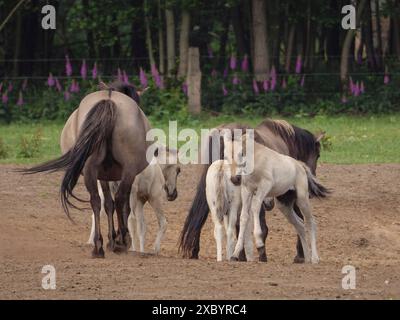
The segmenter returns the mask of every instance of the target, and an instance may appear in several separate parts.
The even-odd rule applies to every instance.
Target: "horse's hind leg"
[[[104,208],[108,218],[108,225],[109,229],[108,234],[108,239],[109,241],[107,245],[107,248],[112,251],[114,250],[116,233],[115,233],[113,216],[114,210],[114,202],[112,198],[109,183],[105,181],[100,181],[100,183],[104,199]]]
[[[261,229],[261,235],[264,245],[263,247],[258,248],[259,257],[259,261],[266,262],[267,262],[266,245],[266,241],[268,234],[268,228],[265,217],[266,211],[264,204],[260,207],[259,218]]]
[[[297,238],[296,249],[297,253],[294,259],[294,262],[297,263],[304,263],[304,253],[302,244],[299,236],[297,236]],[[302,214],[297,204],[294,204],[294,210],[297,216],[302,220],[304,219]]]
[[[97,177],[98,167],[101,163],[102,159],[100,156],[100,152],[91,155],[86,162],[85,166],[83,170],[84,178],[85,185],[90,195],[90,201],[91,205],[94,215],[95,227],[94,244],[94,248],[92,252],[92,256],[96,258],[104,258],[103,241],[100,228],[100,220],[101,200],[98,192]]]
[[[114,251],[115,252],[123,251],[127,251],[128,245],[130,241],[129,233],[127,228],[128,224],[128,218],[131,210],[130,207],[130,194],[132,187],[133,181],[138,171],[133,168],[128,168],[130,167],[124,169],[123,175],[117,191],[115,195],[115,205],[117,214],[118,224],[118,229]]]
[[[91,230],[89,238],[87,242],[87,244],[94,245],[95,226],[95,218],[93,213],[92,215],[92,221]],[[101,207],[100,216],[101,216],[105,215],[104,204],[104,195],[101,188],[100,181],[97,182],[98,186],[98,190],[101,201]]]

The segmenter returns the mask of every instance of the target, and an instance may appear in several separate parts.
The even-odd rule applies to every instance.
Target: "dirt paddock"
[[[150,255],[142,257],[131,253],[118,255],[107,251],[105,259],[94,259],[90,257],[91,249],[86,243],[90,229],[90,211],[71,211],[76,224],[71,224],[62,212],[58,199],[59,174],[23,176],[11,170],[16,166],[0,165],[0,299],[79,299],[83,298],[136,299],[302,299],[363,299],[367,298],[384,299],[400,299],[400,164],[370,165],[330,165],[322,164],[318,171],[320,180],[335,191],[330,198],[323,201],[313,200],[314,213],[318,223],[318,245],[321,262],[317,265],[300,265],[292,263],[295,252],[295,232],[276,209],[266,215],[270,231],[267,243],[268,263],[250,262],[246,263],[228,262],[217,263],[215,259],[215,244],[212,234],[212,224],[209,218],[202,234],[200,260],[183,260],[177,252],[177,241],[188,209],[194,194],[199,173],[196,166],[184,166],[178,185],[178,200],[164,203],[169,226],[159,256]],[[56,290],[45,290],[41,288],[42,267],[49,264],[56,268]],[[356,267],[356,290],[342,290],[342,268],[345,264]],[[150,252],[155,237],[156,223],[155,215],[146,207],[145,217],[148,224],[147,248]],[[77,194],[87,197],[80,181]],[[106,220],[102,220],[103,236],[107,238]]]

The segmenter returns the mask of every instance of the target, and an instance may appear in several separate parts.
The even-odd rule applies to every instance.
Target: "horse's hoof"
[[[230,261],[239,261],[239,258],[234,256],[233,255],[230,259]]]
[[[102,247],[99,247],[101,248],[97,250],[96,248],[93,249],[92,254],[92,258],[104,258],[105,256],[104,251]]]
[[[110,251],[114,251],[115,245],[115,241],[109,241],[107,244],[107,249]]]
[[[265,246],[264,246],[257,248],[257,249],[259,256],[259,261],[262,262],[267,262],[267,257],[266,253]]]
[[[259,262],[267,262],[267,258],[266,254],[263,254],[259,256]]]
[[[125,244],[115,243],[113,248],[113,252],[118,254],[121,253],[126,253],[128,249],[126,245]]]
[[[301,264],[305,263],[305,261],[304,257],[301,257],[297,256],[295,257],[293,262],[296,263]]]

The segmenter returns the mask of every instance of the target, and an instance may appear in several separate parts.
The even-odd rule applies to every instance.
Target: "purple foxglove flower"
[[[272,66],[270,74],[271,80],[271,86],[270,86],[272,91],[274,91],[276,87],[277,81],[277,76],[275,66]]]
[[[241,65],[241,69],[243,72],[247,72],[249,68],[249,63],[247,54],[246,54],[243,59]]]
[[[232,80],[232,82],[234,85],[238,85],[240,82],[240,81],[236,74],[235,74]]]
[[[187,97],[188,93],[188,87],[186,83],[184,82],[182,85],[182,90],[183,92]]]
[[[123,80],[122,73],[120,68],[118,68],[117,73],[117,79],[118,81],[123,82]]]
[[[22,90],[25,91],[27,87],[28,81],[29,80],[25,78],[22,85]]]
[[[154,79],[159,75],[159,73],[155,64],[154,64],[152,65],[151,66],[151,73]]]
[[[87,67],[85,59],[84,61],[83,59],[80,72],[81,74],[82,79],[86,79],[87,75]]]
[[[140,80],[141,86],[143,89],[147,87],[148,86],[148,82],[147,77],[145,73],[141,67],[140,69]]]
[[[65,101],[69,101],[71,97],[71,95],[69,91],[67,89],[64,93],[64,97]]]
[[[129,84],[129,78],[125,70],[124,69],[122,75],[123,81],[125,84]]]
[[[8,93],[9,92],[5,91],[2,96],[2,102],[3,104],[7,104],[8,102]]]
[[[213,77],[216,77],[217,76],[217,72],[214,68],[211,73],[212,78]]]
[[[79,85],[77,81],[74,80],[73,79],[70,87],[70,90],[68,90],[72,93],[76,93],[80,91]]]
[[[282,82],[282,88],[285,89],[287,88],[287,84],[285,79],[283,79]]]
[[[23,91],[19,91],[19,95],[17,103],[18,106],[22,106],[24,103],[22,92]]]
[[[157,87],[157,88],[162,89],[164,88],[163,80],[159,74],[156,75],[154,80]]]
[[[358,80],[357,82],[354,86],[354,96],[356,96],[356,97],[360,95],[360,88]]]
[[[3,83],[2,81],[0,84],[0,93],[2,91]]]
[[[223,76],[225,79],[228,75],[228,70],[226,67],[223,72]]]
[[[362,95],[365,91],[365,86],[363,81],[361,81],[360,88],[360,92]]]
[[[69,78],[72,74],[72,66],[68,55],[65,56],[66,61],[65,68],[66,74]]]
[[[230,67],[233,71],[234,70],[236,69],[237,61],[235,56],[233,55],[231,55],[230,62]]]
[[[222,87],[223,95],[226,96],[228,95],[228,91],[225,86],[225,84],[223,84]]]
[[[49,87],[53,87],[55,85],[55,81],[53,76],[52,73],[50,73],[48,78],[47,83]]]
[[[8,86],[8,87],[7,91],[10,92],[13,90],[13,84],[10,82]]]
[[[57,91],[60,92],[62,91],[62,88],[60,83],[58,79],[59,78],[55,78],[55,83]]]
[[[213,57],[213,51],[210,45],[209,44],[207,48],[208,52],[208,58],[212,59]]]
[[[304,87],[305,80],[305,76],[303,75],[300,82],[300,86],[303,87]]]
[[[355,87],[354,83],[351,77],[349,79],[349,89],[351,94],[354,95]]]
[[[390,80],[390,78],[388,74],[386,73],[385,72],[384,79],[384,83],[385,85],[389,84]]]
[[[344,94],[341,99],[341,103],[344,104],[346,104],[348,101],[346,96]]]
[[[93,66],[92,73],[92,79],[96,79],[98,74],[97,65],[96,61]]]
[[[302,66],[302,60],[301,55],[298,55],[297,60],[296,58],[296,63],[295,70],[296,74],[299,74],[301,72]]]
[[[268,92],[269,90],[269,82],[266,78],[263,82],[263,88],[264,92]]]
[[[253,80],[253,90],[255,94],[258,94],[259,92],[259,90],[257,82],[254,78]]]

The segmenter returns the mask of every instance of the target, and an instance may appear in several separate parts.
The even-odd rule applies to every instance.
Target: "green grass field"
[[[386,115],[388,116],[340,117],[334,117],[318,116],[314,118],[306,118],[302,117],[286,118],[289,122],[314,132],[322,130],[326,132],[331,144],[330,150],[322,150],[321,161],[327,163],[345,164],[360,163],[400,163],[400,115]],[[0,125],[0,163],[24,164],[37,163],[51,159],[60,155],[59,138],[63,123],[57,122],[42,122],[44,123]],[[230,116],[209,117],[205,114],[197,119],[191,120],[183,125],[178,125],[178,130],[185,128],[192,128],[199,132],[201,128],[211,128],[221,124],[235,121],[252,125],[258,124],[263,118],[257,117],[243,117],[237,118]],[[41,133],[37,152],[27,159],[21,152],[21,140],[25,137],[28,143],[39,129]],[[168,129],[168,120],[160,122],[150,118],[153,127]]]

